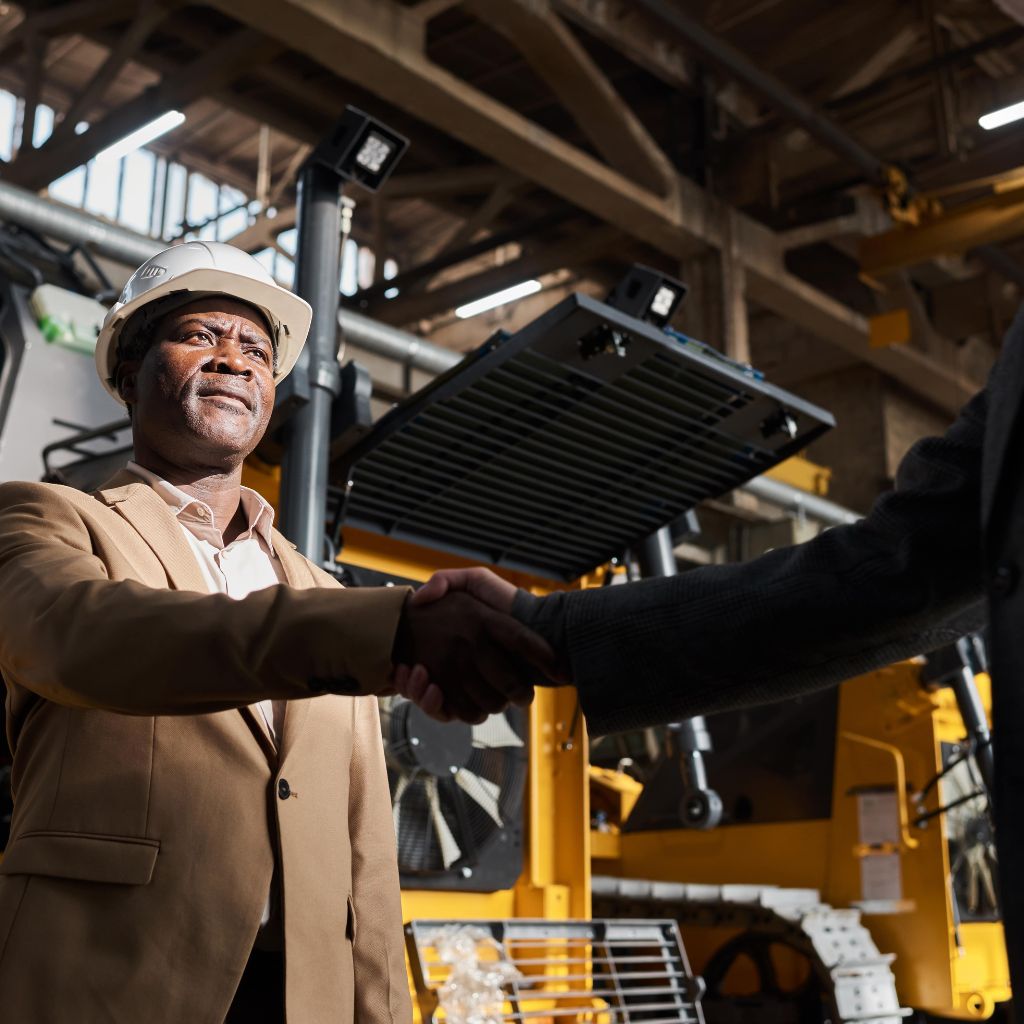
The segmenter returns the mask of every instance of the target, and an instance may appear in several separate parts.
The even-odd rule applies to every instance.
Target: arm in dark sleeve
[[[591,733],[598,734],[792,697],[950,642],[984,622],[980,501],[981,456],[988,393],[976,395],[944,436],[924,439],[910,450],[899,467],[895,488],[878,499],[869,516],[855,524],[831,529],[805,544],[773,551],[747,564],[703,567],[671,578],[535,598],[520,591],[513,613],[544,636],[569,662]]]

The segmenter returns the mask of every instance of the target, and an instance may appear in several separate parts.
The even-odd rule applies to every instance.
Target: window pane
[[[33,133],[33,146],[37,148],[43,144],[52,133],[54,121],[54,114],[53,109],[44,104],[40,104],[37,108]]]
[[[121,161],[102,160],[90,162],[89,180],[85,203],[85,208],[90,212],[115,220],[117,215],[117,192],[120,166]]]
[[[149,150],[140,149],[126,155],[125,162],[121,209],[119,219],[125,225],[141,233],[148,234],[149,230],[155,167],[155,157]]]
[[[203,175],[194,173],[192,177],[187,216],[189,224],[193,227],[197,227],[206,221],[216,217],[218,210],[218,190],[216,185]],[[215,234],[215,226],[211,224],[199,232],[199,236],[205,239],[213,239]]]
[[[85,196],[86,170],[85,166],[80,166],[50,184],[48,191],[50,197],[80,208],[83,204]]]
[[[297,234],[297,229],[293,227],[280,233],[277,237],[278,244],[288,253],[293,256],[296,254]]]
[[[247,207],[247,196],[236,188],[226,185],[222,185],[220,190],[219,217],[217,224],[217,240],[227,241],[247,227],[249,222]]]
[[[358,289],[357,280],[358,244],[350,238],[345,241],[342,253],[342,260],[340,290],[346,296],[353,296]]]
[[[295,271],[294,262],[285,256],[278,253],[274,273],[275,277],[284,287],[291,288],[294,286],[294,275]]]
[[[4,160],[10,160],[12,155],[12,141],[17,109],[17,101],[14,95],[4,90],[0,90],[0,157]]]
[[[180,236],[184,214],[184,203],[187,173],[185,168],[181,164],[173,163],[169,168],[167,187],[167,211],[163,237],[168,240]]]
[[[248,226],[249,218],[247,210],[243,207],[221,217],[219,222],[220,228],[220,240],[229,241]]]

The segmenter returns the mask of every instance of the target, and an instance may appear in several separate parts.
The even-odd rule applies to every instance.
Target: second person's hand
[[[543,639],[503,611],[499,611],[465,592],[436,588],[427,600],[410,598],[405,607],[395,643],[393,684],[397,692],[413,700],[434,717],[445,721],[453,717],[476,723],[512,704],[528,704],[533,697],[533,680],[555,662],[553,652]]]

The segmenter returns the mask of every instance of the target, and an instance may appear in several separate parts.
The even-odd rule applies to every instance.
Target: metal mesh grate
[[[450,922],[420,920],[406,924],[407,946],[423,1019],[431,1024],[455,1020],[447,1014],[443,988],[451,973],[451,966],[440,958],[437,947],[439,930],[465,924],[482,930],[495,940],[483,957],[506,961],[517,969],[521,979],[507,984],[497,1019],[510,1022],[527,1021],[559,1023],[576,1021],[602,1024],[703,1024],[700,1006],[701,983],[691,973],[676,923],[670,920],[605,920],[579,921],[519,920]]]
[[[726,364],[693,353],[661,332],[598,303],[574,295],[515,337],[463,364],[381,421],[355,452],[342,460],[353,482],[345,513],[346,522],[379,532],[453,550],[479,560],[565,579],[575,578],[668,523],[704,499],[723,494],[780,461],[831,425],[829,415]],[[614,315],[632,332],[627,356],[580,357],[578,339]],[[792,419],[795,437],[770,427],[783,412]]]

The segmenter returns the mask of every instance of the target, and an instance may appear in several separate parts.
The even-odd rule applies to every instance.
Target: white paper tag
[[[895,792],[884,790],[862,792],[857,794],[858,808],[859,842],[867,846],[877,846],[885,844],[898,844],[900,839],[897,797]]]
[[[861,901],[898,901],[902,899],[902,888],[900,855],[896,853],[866,855],[860,859],[861,883]]]

